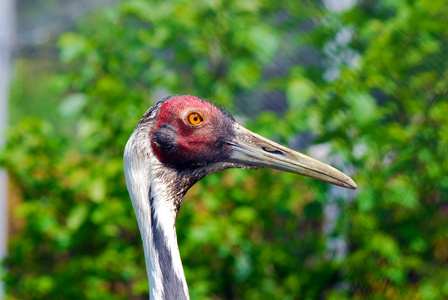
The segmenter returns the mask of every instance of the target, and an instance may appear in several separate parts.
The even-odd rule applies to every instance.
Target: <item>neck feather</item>
[[[124,165],[127,185],[137,219],[143,243],[146,266],[150,287],[150,299],[189,299],[189,294],[178,247],[175,226],[175,222],[182,199],[187,190],[194,182],[177,180],[176,172],[165,168],[151,155],[143,155],[132,146],[131,138],[126,146],[124,158]]]
[[[177,242],[177,237],[175,227],[175,221],[177,214],[177,208],[173,200],[165,195],[155,179],[149,188],[148,196],[150,207],[150,230],[149,243],[144,241],[145,252],[149,250],[150,254],[150,273],[147,275],[153,278],[150,280],[153,285],[151,288],[151,295],[156,299],[189,299],[188,289],[183,269]]]

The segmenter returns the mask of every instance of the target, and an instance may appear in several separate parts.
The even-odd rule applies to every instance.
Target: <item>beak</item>
[[[349,189],[357,189],[357,184],[351,178],[338,170],[328,165],[310,157],[283,146],[252,132],[241,126],[236,123],[236,136],[234,140],[228,143],[232,148],[232,155],[226,160],[250,166],[267,167],[310,177],[316,179]]]

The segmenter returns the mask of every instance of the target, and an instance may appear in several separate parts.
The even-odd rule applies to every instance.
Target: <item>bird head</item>
[[[148,121],[152,124],[146,132],[149,142],[144,144],[150,146],[152,154],[162,165],[185,174],[194,173],[196,177],[202,177],[208,174],[230,168],[253,168],[268,167],[302,175],[320,180],[343,187],[353,189],[357,187],[356,183],[345,174],[326,164],[269,140],[246,129],[237,123],[230,113],[217,107],[211,103],[197,97],[188,95],[177,95],[166,98],[145,114],[137,127],[136,131]]]
[[[220,109],[208,102],[193,96],[174,96],[161,104],[154,127],[150,133],[151,145],[153,152],[162,163],[177,169],[183,169],[204,167],[212,163],[223,162],[231,155],[232,149],[228,143],[234,135],[234,119],[230,114]]]

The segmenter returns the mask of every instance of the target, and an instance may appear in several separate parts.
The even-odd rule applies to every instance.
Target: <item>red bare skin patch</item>
[[[190,162],[194,162],[198,164],[217,154],[216,152],[222,151],[222,144],[223,136],[226,132],[222,127],[228,126],[229,118],[223,114],[223,112],[213,105],[197,97],[187,95],[172,98],[162,104],[154,127],[150,134],[152,148],[154,153],[161,162],[166,163],[173,163],[174,158],[177,163]],[[176,146],[172,153],[165,153],[154,141],[151,137],[156,129],[163,125],[168,125],[173,127],[177,136]],[[203,117],[203,121],[198,125],[192,125],[188,120],[188,115],[193,112],[199,113]]]

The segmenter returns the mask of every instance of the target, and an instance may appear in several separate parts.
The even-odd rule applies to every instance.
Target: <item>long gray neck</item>
[[[130,140],[126,146],[124,158],[124,165],[127,185],[137,219],[143,243],[146,266],[150,287],[150,299],[189,299],[188,289],[179,252],[175,227],[175,222],[180,203],[187,189],[179,188],[179,183],[174,175],[164,172],[158,162],[154,161],[152,156],[140,155]]]
[[[146,261],[149,279],[150,277],[150,293],[151,299],[189,299],[188,289],[183,269],[177,242],[177,237],[175,227],[175,221],[177,214],[177,208],[172,204],[174,200],[169,197],[164,197],[162,190],[156,186],[155,180],[148,192],[148,197],[150,209],[150,222],[149,237],[149,241],[143,243],[145,250],[145,256],[148,251],[150,252],[149,267]],[[141,239],[146,239],[143,235]]]

